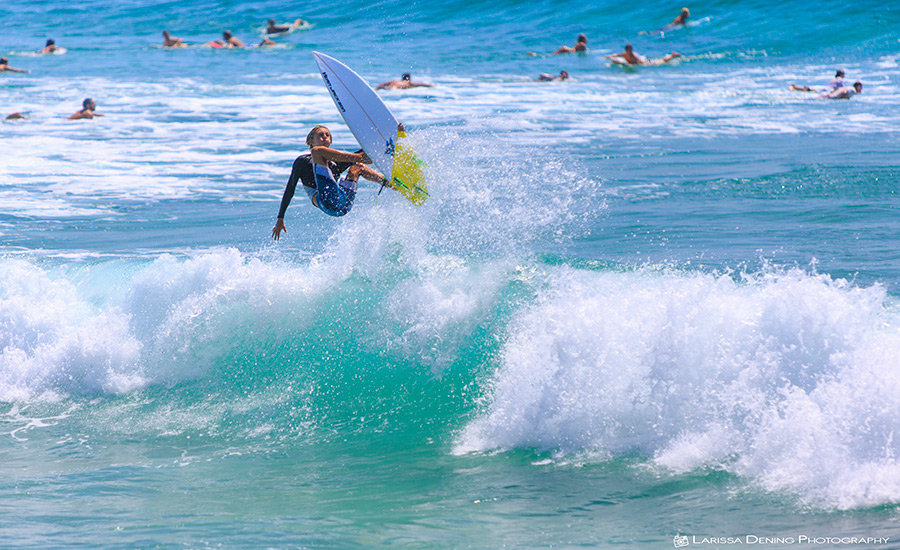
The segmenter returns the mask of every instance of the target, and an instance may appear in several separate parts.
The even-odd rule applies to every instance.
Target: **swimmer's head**
[[[232,35],[231,31],[227,30],[223,32],[223,38],[226,38],[224,39],[229,40],[232,36]]]
[[[309,148],[319,145],[329,146],[331,143],[331,136],[330,131],[325,125],[317,125],[308,134],[306,138],[306,142]]]
[[[630,44],[626,44],[625,47],[625,51],[628,52],[632,52],[633,50],[633,46]]]
[[[683,7],[681,11],[681,15],[685,17],[689,17],[690,15],[689,9],[687,7]]]
[[[857,91],[855,92],[860,93],[862,90],[863,86],[861,82],[860,81],[856,81],[853,85],[853,88]]]
[[[4,64],[2,65],[8,64],[8,58],[4,57],[0,57],[0,64]]]
[[[168,39],[169,37],[170,36],[168,31],[166,30],[162,31],[162,33],[164,38]]]
[[[580,33],[577,38],[577,42],[582,43],[587,43],[587,38],[585,34],[584,33]]]
[[[91,98],[85,98],[82,105],[84,109],[92,109],[97,106]]]
[[[844,71],[842,69],[838,69],[836,72],[835,77],[838,77],[843,78],[845,75]]]
[[[274,26],[275,21],[273,20],[275,19],[271,18],[268,21],[268,22],[270,26]]]
[[[409,72],[404,72],[401,77],[403,81],[409,81],[411,80],[411,76]]]
[[[48,46],[54,45],[55,43],[53,39],[48,39],[46,42],[45,47]]]
[[[569,78],[569,74],[567,71],[563,70],[560,74],[559,76],[560,80],[566,80]]]

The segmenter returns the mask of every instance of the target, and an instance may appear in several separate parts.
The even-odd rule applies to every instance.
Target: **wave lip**
[[[599,273],[560,268],[552,274],[553,283],[534,307],[522,314],[511,326],[483,413],[460,433],[455,453],[526,448],[554,451],[558,457],[586,454],[609,458],[635,452],[647,456],[652,464],[677,473],[709,468],[726,470],[751,479],[772,491],[789,491],[814,506],[848,509],[900,502],[900,449],[893,432],[900,414],[900,375],[896,374],[896,357],[900,356],[900,322],[882,287],[859,288],[841,280],[797,270],[769,270],[737,280],[730,276],[663,272]]]

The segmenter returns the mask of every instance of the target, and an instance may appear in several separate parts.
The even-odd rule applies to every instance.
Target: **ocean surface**
[[[0,55],[29,73],[0,73],[0,114],[25,114],[0,126],[0,549],[660,548],[900,548],[900,4],[880,1],[712,1],[689,4],[692,24],[665,34],[645,34],[672,21],[683,5],[653,0],[636,4],[607,1],[340,2],[88,0],[5,0],[0,7]],[[290,167],[312,125],[327,124],[339,149],[357,149],[315,69],[312,50],[336,56],[374,84],[409,73],[434,87],[380,92],[425,161],[431,197],[421,208],[365,182],[349,216],[330,219],[298,193],[286,215],[287,234],[274,243],[271,234]],[[162,29],[195,45],[215,39],[227,28],[250,45],[260,41],[267,18],[311,23],[266,49],[160,48]],[[843,102],[788,90],[792,83],[824,87],[840,68],[864,93]],[[676,50],[684,56],[672,65],[625,70],[605,61],[628,43],[651,59]],[[68,121],[86,96],[95,99],[103,119]],[[583,31],[589,37],[587,54],[549,55]],[[49,37],[69,51],[63,55],[35,55]],[[570,72],[567,82],[538,82],[538,74]]]

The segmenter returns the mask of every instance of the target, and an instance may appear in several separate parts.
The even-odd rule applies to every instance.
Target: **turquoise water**
[[[900,548],[900,303],[900,254],[897,250],[900,171],[900,7],[874,2],[712,2],[690,5],[694,24],[664,35],[640,35],[672,21],[681,5],[561,2],[383,3],[309,6],[268,1],[202,3],[95,0],[74,5],[15,0],[1,6],[0,53],[29,74],[0,73],[1,114],[22,111],[29,119],[0,123],[0,511],[0,548],[672,548],[677,535],[690,536],[690,547],[723,548],[769,536],[766,548]],[[427,163],[431,199],[420,209],[365,184],[349,217],[329,219],[297,196],[287,214],[288,234],[275,244],[270,235],[290,167],[312,125],[327,124],[341,149],[355,145],[317,75],[312,50],[333,54],[375,84],[409,72],[435,87],[382,93]],[[275,49],[238,51],[157,48],[163,28],[193,44],[217,38],[226,27],[247,43],[259,42],[267,18],[310,20],[311,28],[278,38]],[[787,89],[792,82],[824,87],[839,67],[866,88],[851,101],[828,101]],[[604,61],[628,42],[649,58],[678,50],[685,58],[670,66],[623,71]],[[586,55],[549,56],[581,31],[590,38]],[[89,95],[105,118],[65,121]],[[48,37],[69,50],[65,55],[34,56]],[[570,82],[540,83],[536,76],[566,69]]]

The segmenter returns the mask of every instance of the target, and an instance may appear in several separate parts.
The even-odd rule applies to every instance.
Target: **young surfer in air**
[[[311,153],[301,155],[294,161],[291,174],[284,192],[275,226],[271,232],[275,241],[279,240],[281,232],[287,232],[284,220],[285,213],[292,199],[299,179],[314,206],[330,216],[344,216],[351,210],[356,194],[358,176],[392,187],[382,174],[367,166],[371,161],[363,151],[352,153],[331,148],[332,138],[329,128],[320,125],[313,128],[305,139]],[[347,171],[346,177],[337,181],[343,171]]]

